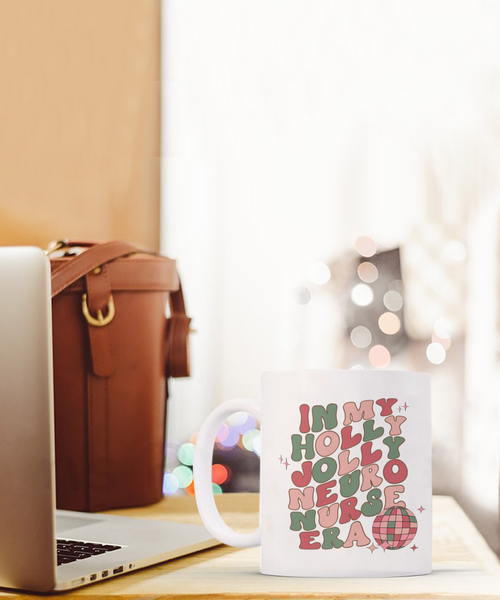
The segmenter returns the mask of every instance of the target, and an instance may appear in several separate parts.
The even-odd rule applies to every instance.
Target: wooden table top
[[[259,571],[259,548],[240,549],[220,546],[79,589],[43,598],[74,598],[99,599],[109,597],[115,600],[136,599],[150,600],[191,598],[258,599],[271,598],[388,599],[428,599],[432,598],[479,599],[500,599],[500,562],[453,498],[445,496],[434,496],[433,572],[426,576],[379,579],[324,579],[263,576]],[[155,505],[145,508],[113,511],[113,514],[196,523],[200,522],[194,498],[190,496],[167,498]],[[229,525],[240,531],[251,531],[258,523],[258,494],[225,494],[216,497],[219,509]],[[40,596],[0,592],[0,598],[40,598]]]

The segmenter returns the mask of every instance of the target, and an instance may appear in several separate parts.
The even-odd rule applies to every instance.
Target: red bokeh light
[[[227,468],[223,465],[219,464],[214,464],[212,467],[212,482],[220,485],[227,481],[228,477],[228,472]]]

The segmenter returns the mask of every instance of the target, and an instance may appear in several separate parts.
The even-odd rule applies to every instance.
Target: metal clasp
[[[115,309],[114,300],[112,295],[110,295],[107,306],[107,313],[105,317],[100,309],[97,310],[97,318],[92,315],[89,310],[87,302],[87,295],[85,292],[82,296],[82,311],[85,318],[90,325],[97,327],[101,327],[105,326],[110,323],[113,319],[115,315]]]
[[[48,256],[49,256],[53,253],[64,248],[68,245],[69,241],[68,239],[62,239],[60,240],[52,241],[49,245],[44,251],[44,253]]]

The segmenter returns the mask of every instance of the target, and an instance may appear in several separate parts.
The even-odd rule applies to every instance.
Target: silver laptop
[[[105,579],[206,548],[217,544],[204,527],[181,523],[55,510],[52,360],[52,340],[49,260],[40,249],[31,247],[2,247],[0,251],[0,586],[43,592],[69,589]]]

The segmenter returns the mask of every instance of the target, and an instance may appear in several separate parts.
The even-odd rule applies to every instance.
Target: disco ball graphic
[[[410,543],[416,535],[418,526],[416,517],[411,511],[406,508],[397,506],[393,506],[375,518],[372,529],[375,540],[379,546],[387,544],[386,548],[389,550],[395,550],[404,547]]]

